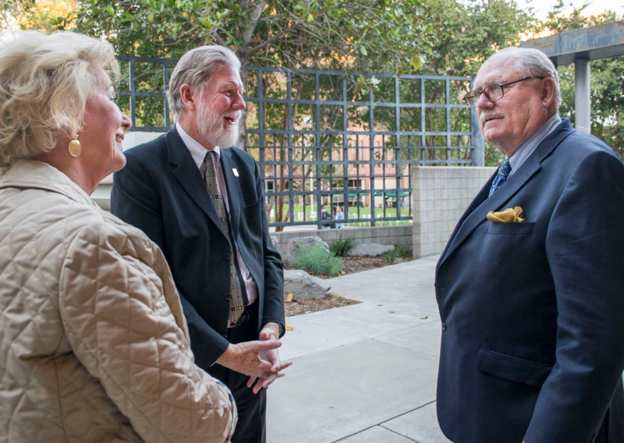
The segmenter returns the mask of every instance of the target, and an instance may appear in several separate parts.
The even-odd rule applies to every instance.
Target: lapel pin
[[[239,177],[239,174],[236,168],[232,168],[232,171],[235,177]]]

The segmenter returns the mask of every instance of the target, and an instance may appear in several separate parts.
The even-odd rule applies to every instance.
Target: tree
[[[310,68],[341,68],[348,66],[373,66],[368,54],[393,66],[397,70],[420,66],[420,57],[429,49],[427,10],[422,0],[322,0],[268,0],[264,1],[236,0],[193,1],[188,0],[81,0],[79,27],[92,34],[109,36],[120,53],[147,56],[176,57],[190,48],[204,44],[219,44],[235,50],[244,67],[250,64],[291,68],[304,66]]]
[[[120,53],[141,56],[176,58],[190,48],[206,44],[218,44],[234,49],[242,63],[241,77],[247,85],[247,66],[251,65],[280,67],[285,69],[302,67],[319,69],[369,71],[381,63],[394,72],[403,72],[420,68],[425,53],[430,51],[428,10],[423,0],[220,0],[204,1],[182,0],[82,0],[77,29],[92,35],[106,35]],[[264,114],[272,120],[271,125],[287,129],[286,113],[264,108]],[[276,137],[275,161],[287,158],[287,143],[283,137]],[[284,199],[277,200],[277,222],[286,221]],[[290,166],[281,164],[276,170],[277,179],[293,175]],[[264,81],[265,93],[280,86],[276,80]],[[288,180],[277,180],[276,192],[284,192]],[[246,124],[246,115],[241,125],[241,145]],[[300,94],[311,85],[300,85],[297,92]],[[152,75],[149,83],[163,83]],[[331,116],[324,116],[323,124],[333,121]]]
[[[533,20],[529,12],[522,10],[516,1],[491,0],[470,0],[464,3],[453,0],[435,0],[432,7],[439,31],[435,35],[433,55],[422,71],[435,75],[464,76],[474,77],[484,61],[500,49],[516,45],[520,42],[521,36]],[[470,111],[456,111],[451,117],[452,130],[469,131],[470,125]],[[450,91],[453,101],[460,102],[468,89],[468,85],[457,83],[455,89]],[[498,162],[499,154],[497,149],[487,144],[485,154],[485,163]],[[444,117],[434,115],[435,109],[429,109],[429,118],[434,126],[443,126],[445,122],[439,122]],[[438,94],[443,96],[444,90],[435,91],[433,100],[437,100]],[[445,32],[449,29],[457,29],[461,32],[453,33]],[[463,145],[468,145],[470,140],[462,140]],[[468,155],[469,151],[465,149],[464,153]],[[429,147],[434,144],[430,140]]]
[[[427,75],[474,77],[482,63],[502,47],[516,46],[533,21],[531,14],[521,9],[515,1],[491,0],[433,0],[429,3],[431,18],[430,25],[432,29],[432,49],[419,73]],[[426,130],[431,131],[446,131],[446,115],[442,108],[427,108],[426,113]],[[453,131],[470,132],[470,110],[456,109],[451,112],[451,127]],[[444,82],[427,81],[425,99],[427,103],[445,103],[445,92]],[[420,82],[402,82],[401,87],[402,101],[420,102]],[[452,82],[449,99],[451,103],[461,103],[463,97],[469,88],[468,82]],[[406,112],[400,116],[402,128],[413,128],[420,129],[420,112],[410,113]],[[500,157],[499,151],[489,144],[486,148],[486,164],[498,164]],[[375,89],[375,96],[392,94],[394,82],[380,82]],[[432,161],[436,157],[436,137],[429,136],[426,141],[427,147],[427,159]],[[463,149],[452,155],[460,155],[468,159],[471,151]],[[458,145],[469,147],[471,141],[466,137],[458,141]],[[393,115],[389,115],[387,125],[392,126]],[[440,150],[440,154],[445,154],[445,150]]]
[[[75,0],[8,0],[0,5],[0,29],[11,29],[15,28],[31,30],[37,30],[42,32],[49,33],[59,29],[64,29],[72,26],[73,20],[77,7]]]
[[[4,30],[16,28],[18,19],[30,9],[34,6],[35,0],[7,0],[7,1],[0,3],[0,29]]]
[[[454,0],[434,0],[431,4],[433,17],[434,35],[433,52],[423,69],[424,73],[435,75],[462,76],[474,76],[485,60],[501,48],[517,45],[520,41],[522,34],[532,21],[531,15],[520,8],[516,1],[490,0],[469,0],[465,2]]]
[[[622,118],[622,109],[624,109],[624,57],[617,57],[592,61],[590,72],[591,96],[591,127],[592,133],[613,148],[620,157],[624,159],[624,118]],[[615,12],[606,12],[593,16],[583,15],[588,4],[575,8],[568,14],[564,14],[565,4],[560,0],[553,8],[545,20],[535,24],[533,31],[543,36],[610,23],[622,20]],[[569,118],[573,124],[575,117],[575,80],[574,65],[558,66],[563,102],[559,110],[560,116]]]

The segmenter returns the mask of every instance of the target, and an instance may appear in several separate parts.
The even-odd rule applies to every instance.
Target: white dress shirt
[[[555,129],[562,120],[558,114],[555,114],[519,148],[515,151],[509,159],[511,170],[510,177],[520,167],[535,150],[540,143]]]
[[[200,172],[203,176],[205,170],[204,161],[208,150],[195,140],[188,135],[183,129],[179,123],[176,123],[176,127],[180,136],[185,144]],[[236,250],[237,259],[244,282],[248,301],[248,305],[253,304],[257,298],[257,286],[251,275],[248,268],[245,264],[235,240],[234,246]],[[229,218],[229,204],[226,185],[223,176],[220,161],[217,161],[215,167],[217,178],[217,183],[220,191],[223,196]],[[220,160],[220,147],[216,146],[214,149],[217,155],[217,159]]]

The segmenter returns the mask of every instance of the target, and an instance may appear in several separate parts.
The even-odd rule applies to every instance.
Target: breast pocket
[[[488,234],[507,235],[531,235],[533,231],[535,223],[533,222],[515,222],[517,223],[509,222],[489,222],[490,224],[488,228]]]

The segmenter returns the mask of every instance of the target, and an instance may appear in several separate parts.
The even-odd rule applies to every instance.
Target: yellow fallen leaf
[[[288,293],[288,294],[285,301],[287,303],[291,303],[293,299],[293,293]]]
[[[428,319],[428,316],[425,316],[423,317],[419,318],[423,320]]]
[[[394,314],[395,312],[396,311],[392,310],[388,312]]]
[[[289,325],[286,325],[286,330],[289,331],[293,331],[294,329],[294,327]]]
[[[379,304],[376,306],[383,306],[383,304]]]

